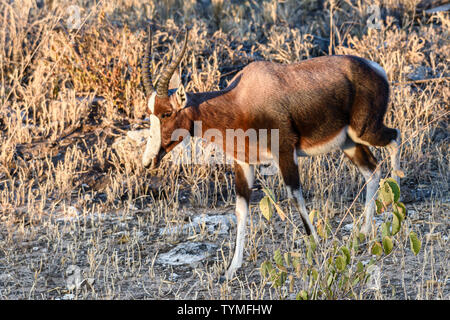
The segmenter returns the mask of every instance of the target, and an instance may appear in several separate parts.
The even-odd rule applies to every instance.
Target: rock
[[[123,136],[116,139],[112,146],[112,147],[116,152],[122,162],[133,163],[137,166],[141,166],[141,160],[145,147],[145,143],[150,131],[149,129],[144,129],[142,130],[128,131],[126,136]]]
[[[412,209],[408,209],[407,211],[407,215],[408,219],[413,220],[417,220],[419,219],[419,215],[418,212]]]
[[[150,129],[142,129],[144,130],[140,130],[128,131],[126,136],[135,142],[137,146],[140,146],[146,143],[148,137],[150,133]]]
[[[173,273],[169,275],[168,280],[171,281],[175,282],[180,279],[180,275],[176,274],[177,273]]]
[[[450,4],[445,4],[443,5],[426,10],[425,9],[425,13],[429,14],[433,14],[438,12],[442,12],[450,10]]]
[[[349,223],[349,224],[344,225],[343,229],[349,232],[351,232],[353,228],[353,223]]]
[[[375,225],[378,229],[385,220],[387,215],[392,214],[388,212],[386,212],[382,215],[379,215],[375,214],[374,217]],[[345,231],[350,232],[353,230],[354,223],[349,223],[345,225],[344,224],[343,228]],[[363,216],[361,221],[363,221]]]
[[[81,274],[81,270],[78,266],[74,265],[70,265],[65,272],[66,280],[66,286],[68,290],[70,290],[79,289],[83,283],[82,275]]]
[[[70,206],[65,209],[57,216],[56,217],[56,222],[62,223],[63,222],[75,221],[75,220],[79,219],[80,213],[78,209],[74,206]]]
[[[180,233],[187,235],[191,235],[195,232],[200,232],[204,227],[208,233],[213,233],[217,232],[220,234],[227,234],[231,226],[231,222],[236,223],[236,217],[234,214],[222,215],[209,215],[204,214],[194,217],[193,222],[180,226],[168,226],[159,229],[159,235],[171,235]]]
[[[72,206],[69,206],[67,209],[67,215],[71,217],[77,217],[79,216],[79,212],[76,207]]]
[[[422,201],[431,197],[432,195],[432,190],[425,188],[427,187],[421,188],[420,186],[415,189],[416,190],[411,190],[411,192],[416,201]]]
[[[221,215],[214,215],[210,216],[205,214],[198,216],[193,219],[193,223],[197,223],[199,226],[203,226],[204,224],[207,229],[207,232],[212,233],[218,232],[220,234],[227,234],[231,226],[231,222],[235,223],[237,222],[235,214]]]
[[[408,79],[413,81],[422,80],[427,78],[427,75],[432,73],[432,69],[428,67],[423,66],[419,66],[416,68],[411,67],[413,66],[409,66],[409,69],[412,71],[408,73],[407,76]]]
[[[194,264],[203,260],[215,253],[218,247],[217,245],[209,243],[190,242],[186,242],[178,245],[166,253],[159,255],[157,262],[161,264],[176,265]]]

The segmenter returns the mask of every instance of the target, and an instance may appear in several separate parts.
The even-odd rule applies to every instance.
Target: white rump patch
[[[143,165],[146,167],[149,165],[153,158],[157,156],[161,147],[161,124],[159,118],[152,114],[150,116],[150,122],[151,126],[150,129],[150,133],[148,137],[145,151],[142,160]]]
[[[155,100],[156,96],[156,92],[153,92],[148,102],[148,108],[151,113],[154,114]]]
[[[375,72],[381,76],[387,81],[388,81],[387,75],[384,69],[377,63],[370,60],[366,60],[369,65]]]

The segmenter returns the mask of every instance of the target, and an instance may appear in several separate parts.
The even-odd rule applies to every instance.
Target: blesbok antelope
[[[237,233],[234,255],[226,273],[227,278],[231,278],[242,263],[249,203],[254,177],[254,165],[268,161],[276,162],[286,185],[288,196],[293,202],[299,212],[307,233],[317,239],[316,231],[309,219],[299,180],[298,157],[322,154],[340,148],[344,153],[358,168],[367,182],[366,192],[365,215],[362,232],[368,234],[372,229],[372,221],[375,208],[374,197],[378,187],[380,176],[376,160],[368,146],[389,148],[395,180],[399,180],[395,173],[399,168],[400,131],[385,126],[382,121],[388,107],[389,87],[385,71],[377,63],[353,56],[323,56],[287,65],[261,61],[251,63],[237,73],[227,88],[220,91],[195,93],[186,92],[182,84],[176,89],[169,90],[169,83],[186,50],[188,35],[187,30],[181,52],[162,73],[155,90],[152,83],[150,63],[151,49],[151,34],[149,30],[149,37],[143,62],[143,82],[148,98],[148,111],[150,115],[151,131],[142,160],[145,167],[156,167],[165,154],[170,151],[185,138],[172,139],[174,130],[184,129],[185,136],[193,133],[194,122],[201,121],[203,133],[212,128],[221,132],[224,138],[228,129],[254,130],[267,129],[269,134],[274,130],[278,130],[277,153],[269,145],[265,149],[256,141],[245,140],[244,148],[237,146],[228,151],[226,138],[219,143],[223,150],[236,160],[234,164],[236,199]],[[252,145],[258,149],[256,158],[250,159],[248,150]],[[239,150],[244,150],[244,158],[239,158]]]

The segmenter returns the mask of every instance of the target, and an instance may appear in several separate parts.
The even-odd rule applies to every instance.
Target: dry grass
[[[182,234],[161,237],[157,230],[168,225],[182,225],[199,213],[218,214],[233,213],[233,175],[230,166],[193,166],[165,159],[160,172],[147,172],[138,161],[143,148],[126,137],[127,131],[145,128],[144,96],[140,81],[140,64],[146,27],[150,19],[154,24],[154,68],[156,75],[180,44],[177,37],[184,23],[191,27],[189,48],[181,66],[183,81],[190,92],[222,89],[236,72],[251,61],[263,59],[287,63],[329,53],[358,55],[376,61],[384,67],[392,84],[390,108],[385,123],[401,130],[403,139],[402,167],[406,175],[402,182],[402,195],[410,213],[407,228],[416,231],[423,242],[422,252],[416,257],[409,252],[407,239],[400,237],[392,254],[376,262],[383,272],[381,290],[359,290],[355,293],[336,292],[335,298],[384,299],[449,299],[448,250],[449,174],[448,168],[449,32],[450,20],[447,12],[425,14],[423,10],[430,1],[406,0],[374,1],[381,6],[382,28],[370,31],[366,25],[368,5],[360,1],[300,1],[153,1],[121,0],[117,1],[19,1],[0,0],[0,187],[0,299],[81,299],[166,298],[247,299],[292,298],[292,294],[311,285],[303,277],[295,278],[291,288],[276,290],[262,280],[258,268],[276,249],[298,252],[304,258],[300,217],[286,205],[284,188],[279,176],[259,178],[254,192],[244,266],[237,280],[219,285],[217,279],[231,258],[235,228],[227,236],[202,230],[189,236]],[[362,207],[362,199],[353,202],[363,185],[363,179],[342,155],[337,153],[302,160],[301,177],[308,206],[330,220],[334,231],[340,223],[356,222]],[[156,263],[157,255],[186,240],[215,243],[219,249],[215,256],[198,265],[170,267]],[[277,218],[270,223],[261,218],[258,205],[262,185],[271,188],[294,224],[283,223]],[[73,290],[67,286],[67,270],[70,265],[79,266],[84,280],[82,287]],[[69,5],[79,5],[82,25],[80,29],[68,29]],[[335,239],[324,240],[320,254],[326,257],[332,241],[344,242],[349,233],[340,228]],[[377,158],[384,159],[386,153],[377,150]],[[383,172],[388,175],[388,166],[383,162]]]

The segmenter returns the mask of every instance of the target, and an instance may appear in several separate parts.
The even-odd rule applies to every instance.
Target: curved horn
[[[174,72],[181,61],[185,53],[187,45],[188,35],[188,30],[186,30],[184,42],[183,47],[181,52],[176,59],[172,61],[168,67],[165,70],[158,81],[158,84],[156,89],[158,97],[167,97],[168,95],[169,82]]]
[[[146,95],[150,95],[155,90],[152,83],[151,57],[152,45],[152,34],[150,26],[148,28],[148,39],[144,55],[142,67],[142,75],[143,83]]]

